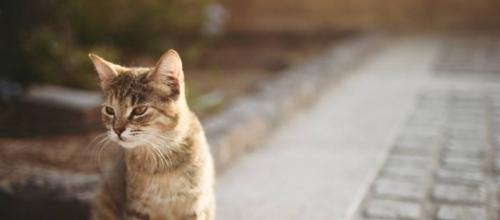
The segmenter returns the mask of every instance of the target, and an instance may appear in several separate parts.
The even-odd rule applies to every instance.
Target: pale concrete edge
[[[384,145],[387,146],[380,161],[378,161],[375,167],[364,183],[363,187],[360,188],[353,201],[349,206],[345,216],[344,220],[363,220],[362,213],[363,208],[365,207],[367,202],[368,194],[372,189],[377,178],[382,172],[384,166],[387,161],[400,134],[400,131],[405,127],[405,123],[408,119],[413,113],[413,111],[409,111],[403,118],[405,118],[402,123],[399,123],[392,128],[390,134],[387,138]],[[411,108],[414,109],[414,106]]]

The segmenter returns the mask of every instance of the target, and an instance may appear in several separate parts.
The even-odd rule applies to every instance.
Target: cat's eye
[[[137,107],[133,109],[132,114],[136,116],[142,115],[147,111],[148,107],[146,106],[140,106],[142,107]]]
[[[105,107],[105,112],[109,115],[114,115],[115,113],[113,109],[114,108],[112,108],[108,106]]]

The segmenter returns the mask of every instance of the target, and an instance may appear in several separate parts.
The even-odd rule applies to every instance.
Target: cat
[[[154,67],[148,68],[136,67],[130,68],[111,63],[94,54],[89,54],[100,79],[100,84],[104,97],[104,103],[102,109],[102,121],[107,131],[108,138],[122,147],[116,154],[117,159],[110,173],[104,179],[92,205],[91,219],[96,220],[132,219],[143,220],[211,220],[215,219],[214,169],[212,159],[202,126],[196,116],[190,110],[186,102],[184,77],[181,58],[175,50],[168,50],[161,57]]]

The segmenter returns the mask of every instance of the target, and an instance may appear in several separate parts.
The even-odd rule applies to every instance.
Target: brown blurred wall
[[[500,0],[218,0],[229,11],[229,18],[226,29],[230,32],[275,32],[279,33],[288,32],[305,32],[303,33],[343,30],[440,30],[500,29]]]

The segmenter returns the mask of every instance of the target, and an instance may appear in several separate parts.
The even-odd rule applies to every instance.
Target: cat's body
[[[213,188],[214,180],[213,163],[202,127],[195,115],[188,108],[185,100],[182,67],[180,59],[175,51],[168,51],[160,60],[155,68],[126,68],[109,63],[96,56],[90,55],[101,78],[101,83],[106,99],[103,111],[103,123],[109,130],[110,137],[124,148],[117,153],[114,167],[104,180],[93,205],[92,219],[97,220],[117,219],[182,220],[214,220],[215,204]]]

